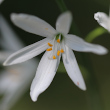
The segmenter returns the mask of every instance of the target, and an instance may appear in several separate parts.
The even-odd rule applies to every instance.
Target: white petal
[[[43,56],[40,62],[37,70],[36,75],[32,83],[31,88],[30,94],[33,101],[37,101],[37,99],[39,95],[40,94],[46,90],[52,81],[55,75],[56,71],[57,68],[59,63],[57,63],[61,60],[57,59],[59,60],[56,59],[52,60],[54,59],[49,59],[49,57],[51,54],[51,52],[46,52]]]
[[[94,19],[97,20],[98,23],[103,27],[109,31],[110,31],[110,26],[109,28],[110,24],[109,26],[110,22],[109,24],[110,19],[109,18],[105,13],[101,12],[98,12],[94,14]]]
[[[56,33],[55,29],[49,24],[43,20],[39,18],[32,15],[24,14],[11,14],[11,19],[14,24],[20,28],[28,32],[38,35],[45,37],[53,37]]]
[[[16,51],[22,48],[23,46],[23,45],[19,39],[18,38],[18,37],[14,32],[8,23],[2,15],[0,13],[0,31],[1,33],[0,44],[4,50],[5,49],[12,51]]]
[[[0,5],[3,1],[5,0],[0,0]]]
[[[72,19],[72,14],[68,11],[64,13],[59,16],[56,23],[56,30],[61,33],[67,34],[69,31],[71,25]]]
[[[48,47],[47,43],[50,42],[50,39],[46,38],[38,42],[28,46],[20,50],[8,57],[8,58],[4,63],[4,65],[10,65],[20,63],[30,59],[38,55],[47,49]]]
[[[67,46],[68,46],[72,49],[76,51],[85,52],[91,52],[96,54],[101,55],[107,54],[108,51],[105,47],[95,44],[88,43],[86,42],[81,38],[77,36],[73,35],[66,35],[68,36],[64,36],[66,37],[65,42]]]
[[[63,59],[64,65],[68,74],[71,79],[75,84],[77,86],[81,89],[84,90],[86,90],[86,88],[82,75],[80,71],[75,57],[74,54],[71,49],[66,46],[65,47],[65,51],[62,56],[63,56]]]
[[[25,63],[23,63],[19,65],[10,66],[10,68],[9,68],[5,71],[3,71],[0,75],[0,93],[4,95],[3,96],[1,100],[0,101],[0,110],[10,110],[14,105],[22,96],[29,88],[30,85],[35,74],[34,75],[36,68],[36,67],[38,64],[38,59],[37,62],[34,58],[34,60],[31,60]]]

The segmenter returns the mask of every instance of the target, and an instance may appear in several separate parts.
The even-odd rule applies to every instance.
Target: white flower
[[[100,12],[98,12],[94,14],[94,19],[97,20],[97,21],[99,24],[100,25],[106,29],[110,32],[110,14],[109,17],[106,13]]]
[[[31,15],[23,14],[12,14],[11,17],[12,22],[17,26],[28,32],[45,37],[48,37],[36,43],[26,47],[11,55],[4,63],[4,65],[10,65],[20,63],[30,59],[38,55],[47,49],[41,60],[37,69],[36,75],[32,83],[31,88],[30,94],[33,101],[36,101],[39,95],[40,94],[48,88],[54,77],[58,67],[60,60],[62,54],[64,65],[68,74],[71,79],[75,84],[77,86],[81,89],[86,91],[86,87],[82,76],[77,63],[76,59],[72,50],[72,49],[77,51],[84,52],[92,52],[97,54],[102,55],[107,53],[107,49],[99,45],[91,44],[86,42],[82,39],[74,35],[68,34],[67,34],[69,31],[72,19],[72,16],[70,12],[65,12],[58,17],[56,24],[56,31],[53,27],[43,20],[37,17]]]
[[[3,1],[5,0],[0,0],[0,5]]]
[[[4,67],[1,71],[0,69],[0,95],[3,95],[2,99],[0,101],[0,110],[9,110],[20,98],[27,90],[28,89],[31,82],[34,76],[34,72],[36,68],[37,62],[39,61],[35,62],[34,60],[30,60],[30,61],[25,63],[12,66],[8,67]],[[12,52],[17,51],[17,50],[22,48],[23,44],[21,42],[17,37],[17,36],[13,31],[4,18],[0,13],[0,33],[0,48],[2,48],[2,51],[0,51],[0,63],[2,63],[6,60],[7,56],[11,54]]]

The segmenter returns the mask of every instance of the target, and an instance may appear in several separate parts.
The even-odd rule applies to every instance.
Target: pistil
[[[60,43],[60,39],[57,39],[57,42]]]

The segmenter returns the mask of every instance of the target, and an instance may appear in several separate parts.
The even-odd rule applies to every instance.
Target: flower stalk
[[[87,42],[91,42],[96,38],[103,34],[107,33],[107,30],[103,29],[105,28],[99,27],[95,29],[88,34],[85,38],[85,39]]]
[[[90,60],[89,56],[83,53],[81,53],[79,54],[80,60],[80,65],[83,65],[88,68],[83,68],[89,73],[86,83],[87,81],[87,89],[86,94],[87,98],[88,110],[104,110],[104,108],[101,98],[101,96],[98,84],[93,70],[92,65],[90,61]],[[89,33],[85,39],[86,41],[90,42],[100,35],[104,34],[105,33],[107,32],[105,30],[101,28],[98,28]],[[61,12],[67,11],[68,10],[66,6],[66,5],[63,0],[56,0],[58,6]],[[73,20],[71,27],[71,29],[74,34],[78,34],[79,36],[80,32],[74,21]],[[83,70],[81,70],[82,72],[83,74]]]

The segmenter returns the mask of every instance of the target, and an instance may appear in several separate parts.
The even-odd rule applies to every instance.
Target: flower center
[[[63,38],[63,35],[61,34],[57,34],[56,36],[56,40],[59,44],[62,40]]]
[[[50,58],[53,59],[57,59],[60,55],[61,57],[61,53],[64,53],[63,47],[62,43],[63,45],[63,35],[61,34],[57,34],[52,42],[52,44],[50,43],[48,43],[48,47],[49,46],[47,50],[45,51],[53,51],[51,52],[52,54]]]

